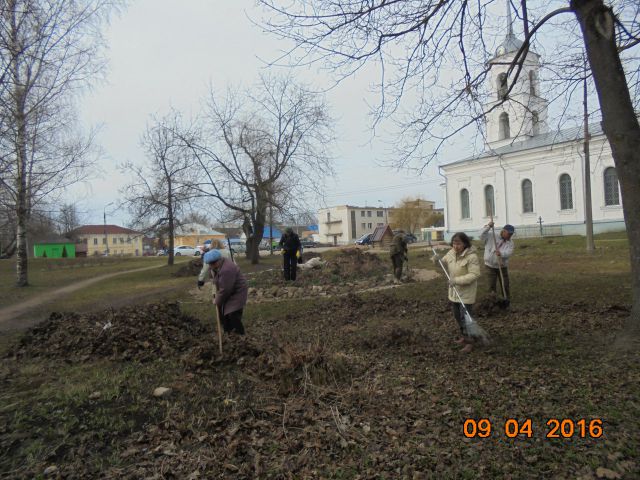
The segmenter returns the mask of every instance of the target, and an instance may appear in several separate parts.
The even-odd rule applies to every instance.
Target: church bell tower
[[[548,101],[540,96],[539,85],[540,56],[531,51],[528,52],[517,80],[511,91],[506,95],[518,69],[516,64],[508,77],[508,72],[512,62],[524,43],[513,34],[513,25],[509,0],[507,0],[507,31],[504,41],[497,47],[495,55],[489,62],[490,72],[488,76],[490,97],[488,102],[484,106],[486,114],[486,140],[488,148],[495,148],[548,132],[547,119],[547,113]]]

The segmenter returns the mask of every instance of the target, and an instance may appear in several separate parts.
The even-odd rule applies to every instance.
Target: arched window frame
[[[532,114],[532,135],[538,135],[540,132],[540,125],[539,114],[537,111],[533,111]]]
[[[619,181],[617,176],[617,172],[615,167],[607,167],[603,173],[604,201],[604,206],[620,206]]]
[[[522,205],[522,212],[526,214],[527,213],[533,213],[534,211],[532,181],[528,178],[521,181]]]
[[[498,100],[503,100],[506,96],[508,89],[508,84],[507,80],[508,80],[507,74],[503,72],[503,73],[498,74],[497,79],[497,96]]]
[[[494,189],[492,185],[486,185],[484,188],[485,217],[495,216],[495,194]]]
[[[502,112],[499,117],[499,139],[501,140],[510,138],[510,123],[509,114],[506,112]]]
[[[573,210],[573,204],[572,181],[571,176],[566,173],[560,174],[559,181],[560,209],[563,210]]]
[[[460,192],[461,217],[461,219],[470,219],[470,200],[469,191],[464,187]]]

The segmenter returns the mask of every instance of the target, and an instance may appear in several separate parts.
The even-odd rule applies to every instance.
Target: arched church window
[[[499,117],[499,140],[510,138],[510,130],[509,115],[504,111]]]
[[[619,194],[619,186],[617,174],[615,167],[607,167],[604,172],[604,189],[605,205],[620,205]]]
[[[470,218],[470,212],[469,193],[467,189],[463,189],[460,191],[461,213],[461,218],[466,219]]]
[[[533,110],[532,115],[532,135],[537,135],[540,133],[539,116],[538,112]]]
[[[523,213],[533,213],[533,203],[532,182],[528,179],[523,180],[521,185],[522,195],[522,201]]]
[[[561,174],[559,181],[560,196],[561,210],[568,210],[573,209],[572,186],[571,177],[567,174]]]
[[[537,96],[537,84],[538,80],[537,76],[537,72],[533,70],[531,70],[530,72],[529,70],[529,75],[530,95],[533,96]]]
[[[495,216],[495,210],[494,191],[493,186],[487,185],[484,190],[485,202],[485,214],[487,217],[491,216]]]
[[[500,73],[498,76],[497,87],[497,91],[498,99],[502,101],[505,97],[507,93],[508,88],[507,81],[507,74],[505,73]]]

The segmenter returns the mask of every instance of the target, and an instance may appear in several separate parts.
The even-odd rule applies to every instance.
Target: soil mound
[[[191,260],[187,264],[183,266],[175,272],[174,271],[173,276],[178,277],[186,277],[195,276],[199,274],[203,266],[203,262],[201,258],[196,258]]]
[[[13,358],[32,357],[60,358],[70,362],[84,361],[93,358],[108,358],[116,360],[135,360],[143,362],[186,351],[193,347],[193,339],[209,333],[199,320],[181,313],[178,303],[164,303],[133,306],[117,310],[110,309],[93,314],[63,313],[55,312],[42,324],[29,330],[15,348],[6,355]]]
[[[314,252],[302,254],[305,262],[312,258],[319,257],[326,262],[321,268],[304,270],[299,270],[295,284],[298,287],[308,287],[314,285],[331,287],[336,286],[345,286],[346,290],[352,289],[354,285],[346,285],[350,283],[361,283],[367,287],[372,287],[384,283],[386,274],[391,273],[391,264],[377,255],[364,252],[360,249],[351,248],[340,250],[330,255],[325,255]],[[272,289],[283,286],[291,286],[289,282],[284,281],[281,269],[275,269],[265,272],[260,272],[251,278],[250,286],[259,289]],[[269,296],[282,296],[272,291]],[[304,294],[314,294],[308,291]]]
[[[369,253],[357,248],[342,249],[332,262],[334,269],[338,268],[341,272],[349,275],[366,273],[377,270],[384,266],[386,267],[388,262],[384,262],[382,258],[378,255]]]

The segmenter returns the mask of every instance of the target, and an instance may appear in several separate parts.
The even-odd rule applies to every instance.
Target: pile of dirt
[[[53,312],[48,320],[26,332],[16,347],[8,353],[7,357],[20,358],[33,358],[37,357],[60,358],[70,362],[84,361],[94,358],[108,358],[116,360],[135,360],[143,362],[186,351],[193,346],[193,339],[206,334],[206,329],[198,319],[183,314],[177,303],[162,303],[128,307],[118,310],[111,309],[92,314],[66,313]]]
[[[314,258],[319,257],[317,258],[322,258],[322,256],[320,253],[316,252],[312,252],[304,251],[302,255],[302,259],[303,263],[306,262],[311,259]]]
[[[377,255],[368,253],[357,248],[339,250],[334,255],[323,255],[315,252],[302,254],[305,262],[312,258],[320,257],[326,263],[320,268],[304,270],[299,269],[295,285],[285,281],[281,270],[277,269],[258,273],[250,278],[248,285],[254,289],[250,293],[250,297],[259,299],[280,298],[290,298],[306,296],[315,296],[334,295],[351,291],[355,288],[359,290],[375,287],[384,284],[392,283],[390,262],[386,262]],[[301,288],[301,292],[289,291]]]
[[[347,276],[358,275],[366,275],[372,272],[376,272],[381,268],[388,270],[388,262],[386,262],[378,255],[369,253],[357,248],[342,249],[335,257],[331,263],[334,269],[339,271]]]
[[[197,276],[200,272],[202,268],[203,264],[203,260],[199,257],[189,261],[188,264],[183,266],[175,272],[174,271],[173,276],[178,277],[188,277]]]

